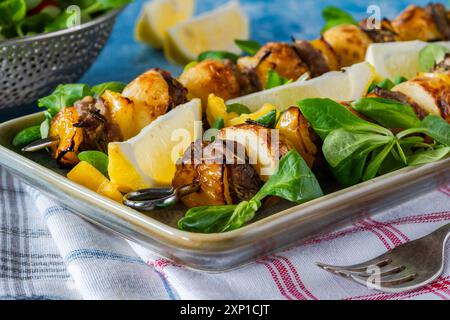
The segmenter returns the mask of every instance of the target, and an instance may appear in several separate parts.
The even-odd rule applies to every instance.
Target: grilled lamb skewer
[[[430,4],[425,7],[411,6],[391,22],[385,18],[382,22],[380,30],[369,30],[364,20],[359,26],[349,25],[340,25],[326,31],[321,38],[311,41],[294,40],[293,44],[283,43],[267,43],[252,57],[241,57],[235,65],[232,61],[205,60],[183,72],[178,81],[172,78],[169,73],[158,69],[153,69],[140,76],[126,87],[121,95],[107,90],[98,101],[88,98],[64,109],[51,121],[50,136],[60,143],[54,143],[51,147],[52,153],[61,165],[68,166],[76,164],[78,151],[91,149],[105,151],[108,142],[126,140],[134,136],[145,126],[177,105],[187,101],[187,92],[190,97],[200,97],[205,105],[208,95],[212,93],[226,100],[264,89],[270,70],[274,70],[282,77],[295,80],[307,72],[313,77],[362,61],[368,46],[371,42],[402,41],[416,39],[425,41],[448,40],[450,35],[449,14],[441,4]],[[433,77],[423,75],[397,86],[393,91],[410,97],[409,103],[415,107],[421,117],[429,113],[440,115],[449,120],[449,110],[448,91],[443,76]]]
[[[187,90],[165,71],[157,69],[151,69],[137,78],[126,87],[121,94],[107,90],[98,100],[91,97],[86,97],[72,106],[65,107],[52,119],[49,132],[49,136],[58,141],[50,148],[53,156],[62,167],[72,166],[78,163],[77,153],[86,150],[98,150],[106,152],[108,143],[110,142],[126,140],[136,135],[140,130],[159,117],[178,105],[187,102]]]
[[[185,71],[179,78],[180,82],[188,89],[191,96],[200,98],[205,102],[210,92],[226,100],[265,89],[269,71],[274,70],[281,76],[290,80],[296,80],[305,73],[309,73],[313,78],[321,75],[329,71],[337,70],[364,61],[367,49],[371,43],[417,40],[427,41],[450,40],[450,15],[443,5],[431,3],[425,7],[410,6],[396,18],[391,21],[384,19],[380,22],[380,29],[372,29],[368,24],[366,19],[360,22],[359,26],[348,24],[339,25],[324,32],[321,38],[312,41],[294,40],[293,44],[278,42],[271,42],[266,44],[253,56],[243,57],[238,60],[236,64],[230,61],[223,62],[211,60],[203,61]]]

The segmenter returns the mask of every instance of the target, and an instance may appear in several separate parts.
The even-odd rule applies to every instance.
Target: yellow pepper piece
[[[277,110],[277,119],[280,114],[277,108],[270,104],[264,104],[260,109],[253,113],[249,114],[244,114],[238,115],[237,113],[233,112],[228,113],[226,105],[223,99],[214,95],[215,94],[210,94],[208,98],[208,102],[206,110],[206,115],[208,123],[212,126],[217,118],[223,118],[225,127],[235,126],[241,124],[245,123],[248,119],[255,120],[265,115],[274,109]]]
[[[276,107],[270,104],[264,104],[260,109],[253,113],[249,114],[243,114],[237,117],[230,119],[229,120],[227,124],[226,122],[226,126],[234,126],[245,123],[248,119],[252,120],[256,120],[267,114],[273,110],[277,110],[277,119],[279,116],[279,112]]]
[[[123,196],[118,190],[117,186],[109,181],[104,175],[93,166],[85,161],[80,161],[67,175],[68,179],[86,187],[91,190],[109,198],[117,202],[122,203]]]
[[[210,126],[214,125],[215,120],[219,118],[223,118],[225,126],[229,126],[228,123],[230,119],[240,116],[234,112],[228,113],[227,108],[223,99],[213,94],[208,95],[208,100],[206,110],[206,114],[207,120]]]

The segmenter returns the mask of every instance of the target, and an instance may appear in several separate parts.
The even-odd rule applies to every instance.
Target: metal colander
[[[120,10],[114,10],[80,26],[51,33],[16,39],[0,41],[0,110],[18,107],[32,103],[51,92],[58,84],[76,82],[87,70],[92,64],[104,46],[111,32],[116,17]]]

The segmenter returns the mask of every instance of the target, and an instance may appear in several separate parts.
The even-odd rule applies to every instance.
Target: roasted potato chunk
[[[283,112],[276,128],[280,130],[280,134],[284,136],[295,148],[307,163],[310,168],[313,167],[316,158],[319,150],[316,145],[318,138],[308,122],[297,107],[291,107]]]
[[[364,61],[367,49],[372,42],[368,35],[355,25],[347,24],[339,25],[324,32],[323,39],[329,43],[339,57],[341,63],[341,67],[346,67]]]
[[[281,76],[288,79],[296,80],[305,73],[310,71],[307,65],[299,56],[294,48],[287,43],[281,43],[269,42],[260,49],[254,57],[245,57],[238,60],[238,66],[241,71],[248,74],[250,70],[254,72],[258,81],[258,85],[260,90],[265,88],[270,70],[274,70]]]
[[[188,91],[191,98],[200,98],[204,109],[206,108],[208,96],[212,93],[221,98],[226,100],[238,97],[245,91],[246,85],[245,80],[242,75],[240,75],[234,64],[230,60],[223,61],[208,59],[193,66],[181,74],[178,80]]]
[[[235,204],[241,201],[251,199],[259,190],[262,184],[257,173],[249,163],[248,159],[244,154],[244,158],[240,158],[235,154],[236,150],[234,143],[227,143],[221,139],[211,143],[202,142],[198,141],[193,143],[177,164],[177,170],[172,183],[174,187],[179,187],[195,183],[197,183],[201,186],[197,192],[186,196],[182,198],[182,202],[188,207],[204,206],[209,205],[216,205]]]
[[[151,69],[140,76],[127,85],[121,94],[107,90],[102,96],[106,106],[109,110],[112,120],[119,127],[123,140],[127,140],[136,135],[146,126],[160,116],[165,114],[171,109],[187,101],[187,92],[185,88],[167,72],[159,69]]]
[[[396,18],[392,20],[392,25],[399,37],[401,41],[419,40],[428,42],[433,41],[440,40],[442,36],[438,29],[431,13],[424,8],[415,5],[411,5]]]
[[[78,154],[80,147],[84,141],[83,128],[77,128],[74,124],[78,123],[79,117],[77,110],[73,106],[64,108],[52,119],[49,132],[49,136],[59,138],[59,144],[52,146],[51,151],[58,164],[64,167],[76,165],[79,161],[77,154]]]

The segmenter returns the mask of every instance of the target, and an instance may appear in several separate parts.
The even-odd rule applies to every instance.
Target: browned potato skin
[[[203,109],[206,108],[208,96],[212,93],[225,100],[235,98],[240,96],[243,89],[240,82],[240,77],[230,61],[223,61],[208,59],[198,63],[182,73],[178,80],[188,91],[191,98],[200,98],[202,101]]]
[[[392,25],[399,36],[400,40],[402,41],[419,40],[428,42],[438,40],[442,38],[441,34],[438,30],[436,25],[431,15],[424,8],[414,5],[410,5],[408,8],[392,21]]]
[[[321,52],[327,63],[331,71],[337,71],[341,69],[341,66],[340,59],[334,50],[327,41],[326,41],[322,38],[318,39],[317,39],[310,42],[313,47],[317,50]]]
[[[68,167],[76,165],[79,161],[77,154],[84,140],[83,129],[75,127],[74,124],[78,122],[78,111],[73,107],[66,107],[61,110],[52,120],[49,132],[49,136],[54,137],[58,137],[60,140],[60,144],[50,147],[53,156],[61,166]]]
[[[190,184],[196,180],[200,185],[200,190],[192,194],[186,196],[182,198],[182,202],[189,208],[200,206],[215,205],[223,205],[227,204],[224,193],[223,172],[223,165],[217,164],[206,164],[204,163],[199,165],[187,164],[178,165],[177,171],[172,183],[175,188]]]
[[[308,67],[300,58],[292,47],[288,43],[273,42],[269,42],[260,49],[254,57],[245,57],[238,60],[238,67],[243,70],[253,69],[257,76],[260,86],[260,90],[266,87],[269,71],[274,70],[283,77],[289,79],[296,80],[305,73],[309,71]]]
[[[364,61],[367,50],[372,41],[368,35],[357,26],[349,24],[345,24],[343,25],[339,25],[324,32],[323,39],[328,42],[339,57],[341,65],[341,67],[346,67]]]
[[[212,160],[209,156],[216,146],[224,147],[224,141],[218,140],[210,144],[198,141],[191,145],[177,164],[177,170],[174,178],[172,184],[175,188],[196,183],[200,186],[198,191],[182,198],[182,201],[188,208],[200,206],[221,205],[237,203],[243,200],[247,200],[254,196],[262,184],[252,166],[247,163],[243,164],[235,163],[229,163],[225,161],[216,159]],[[199,155],[202,159],[196,159]]]
[[[295,148],[307,163],[310,168],[312,168],[318,154],[318,149],[316,145],[318,138],[311,127],[309,123],[297,107],[291,107],[283,112],[278,123],[277,128],[280,132]]]

